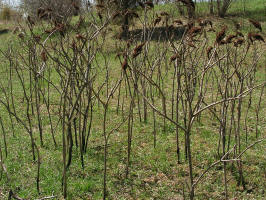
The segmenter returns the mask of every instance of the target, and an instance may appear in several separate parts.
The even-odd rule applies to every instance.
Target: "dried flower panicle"
[[[45,62],[49,59],[48,58],[45,51],[43,50],[41,53],[41,58],[43,62]]]
[[[237,31],[236,34],[236,36],[244,37],[243,33],[242,33],[239,31]]]
[[[79,34],[77,34],[76,37],[77,40],[85,40],[86,39],[83,35]]]
[[[21,32],[21,33],[18,34],[18,37],[23,40],[25,35],[25,34]]]
[[[215,29],[211,27],[211,28],[208,29],[207,32],[216,32],[216,30]]]
[[[72,5],[77,12],[78,10],[79,12],[80,8],[74,0],[72,3]]]
[[[104,9],[106,7],[102,4],[97,4],[95,5],[96,9]]]
[[[196,47],[191,40],[188,40],[187,44],[191,47],[196,48]]]
[[[138,45],[134,48],[132,57],[135,58],[141,53],[142,49],[145,44],[145,42],[142,43]]]
[[[80,27],[83,25],[84,21],[84,17],[80,16],[78,21],[76,25],[75,26],[76,29],[82,28]]]
[[[249,21],[253,26],[261,31],[262,31],[262,29],[261,25],[259,21],[256,21],[252,19],[249,19]]]
[[[254,40],[256,40],[260,41],[265,42],[263,37],[259,34],[258,33],[254,33],[253,36]]]
[[[235,29],[238,30],[242,27],[241,26],[240,22],[233,21]]]
[[[151,8],[154,8],[154,3],[153,5],[152,1],[148,1],[144,3],[146,5]]]
[[[27,20],[30,26],[34,26],[35,24],[35,23],[31,17],[29,16],[28,15]]]
[[[238,39],[234,41],[234,46],[237,47],[242,45],[245,41],[243,38],[238,38]]]
[[[112,19],[116,19],[117,17],[121,15],[121,14],[118,10],[117,12],[113,14]]]
[[[139,6],[143,8],[144,10],[145,6],[144,3],[143,3],[140,1],[138,1]]]
[[[251,42],[252,44],[253,42],[253,41],[257,40],[260,41],[265,42],[263,37],[259,34],[258,33],[254,33],[250,32],[249,34],[248,32],[248,38]]]
[[[41,41],[41,37],[38,35],[34,35],[33,37],[36,42],[39,43]]]
[[[169,14],[167,12],[163,11],[159,13],[161,14],[159,15],[164,16],[169,16]]]
[[[209,46],[206,51],[208,59],[210,59],[210,55],[213,48],[212,46]]]
[[[15,34],[21,29],[17,26],[16,26],[13,31],[13,34]]]
[[[188,32],[190,35],[191,36],[193,37],[200,33],[201,33],[202,29],[202,27],[192,27]]]
[[[237,35],[232,34],[228,36],[227,36],[225,40],[226,40],[226,43],[231,43],[233,39],[237,37]]]
[[[173,21],[174,23],[179,25],[183,25],[183,22],[179,19],[177,19]]]
[[[156,18],[154,22],[154,26],[155,26],[161,22],[161,17],[160,16]]]
[[[177,63],[180,63],[181,61],[181,57],[179,52],[177,53],[175,53],[172,57],[171,55],[170,62],[171,63],[176,60],[177,60]]]
[[[221,44],[221,42],[224,38],[226,35],[227,26],[224,26],[221,30],[221,31],[217,33],[216,38],[216,42],[217,44]]]
[[[193,1],[191,0],[178,0],[187,6],[190,7],[195,8],[195,5]]]
[[[128,64],[127,58],[125,58],[122,64],[122,69],[125,70],[127,69],[129,65]]]

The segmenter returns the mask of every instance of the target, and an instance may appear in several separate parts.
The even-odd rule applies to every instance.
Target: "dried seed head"
[[[120,58],[120,56],[124,56],[122,57],[127,58],[126,52],[119,52],[116,54],[116,58]]]
[[[222,43],[221,42],[224,38],[226,33],[227,27],[228,26],[224,26],[220,32],[218,34],[217,32],[216,39],[216,43],[218,44]]]
[[[202,27],[193,27],[187,32],[191,35],[189,36],[195,36],[200,33],[201,33],[202,29]]]
[[[48,58],[45,51],[43,50],[41,53],[41,58],[43,62],[45,62],[49,59]]]
[[[94,6],[97,8],[95,9],[104,9],[106,7],[102,4],[98,4]]]
[[[142,49],[145,44],[145,42],[142,43],[138,45],[134,48],[134,51],[139,52],[137,51],[142,51]]]
[[[73,39],[71,46],[73,50],[76,50],[77,48],[76,41]]]
[[[241,46],[244,42],[245,40],[243,38],[239,38],[235,41],[234,42],[234,46],[236,47]]]
[[[148,1],[144,3],[146,5],[150,7],[150,8],[154,8],[154,3],[153,5],[152,1]]]
[[[213,48],[214,47],[209,46],[211,47],[208,47],[206,51],[208,59],[210,59],[210,55]]]
[[[122,14],[119,12],[117,12],[113,14],[112,19],[114,19],[118,17],[118,16]]]
[[[79,34],[76,35],[77,40],[85,40],[86,39],[83,35]]]
[[[211,28],[208,29],[207,32],[216,32],[216,30],[215,29],[211,27]]]
[[[265,42],[264,39],[260,34],[254,33],[253,36],[254,40],[262,41]]]
[[[124,15],[127,16],[138,18],[139,18],[139,16],[136,12],[132,11],[128,11],[130,10],[126,11]]]
[[[211,27],[212,29],[213,25],[213,24],[211,20],[205,20],[205,24],[208,25],[208,23]]]
[[[33,37],[36,42],[39,43],[41,39],[42,38],[38,35],[34,35]]]
[[[262,29],[261,25],[259,21],[254,21],[256,20],[249,19],[249,21],[253,26],[261,31],[262,31]]]
[[[27,20],[30,25],[30,26],[34,26],[35,24],[35,23],[29,15],[27,18]]]
[[[177,19],[173,21],[175,23],[179,25],[183,25],[183,22],[181,20]]]
[[[72,3],[72,7],[73,6],[75,10],[79,11],[80,9],[80,8],[74,0]]]
[[[14,34],[16,34],[20,29],[18,26],[14,28],[13,33]]]
[[[126,58],[125,58],[123,63],[122,64],[122,69],[125,70],[128,68],[128,63]]]
[[[172,57],[171,55],[170,62],[171,63],[176,60],[178,61],[178,64],[181,60],[181,58],[179,53],[174,54]]]
[[[183,3],[187,6],[190,7],[195,8],[195,5],[193,1],[191,0],[178,0]]]
[[[220,41],[219,45],[222,45],[227,44],[227,41],[224,39]]]
[[[209,20],[204,20],[199,18],[197,21],[199,25],[199,26],[203,27],[208,25],[210,21],[212,27],[212,22]]]
[[[37,12],[37,16],[40,17],[41,16],[45,13],[45,9],[41,8],[38,8]]]
[[[166,12],[164,11],[159,13],[161,14],[159,15],[164,16],[168,16],[170,15]]]
[[[226,41],[226,43],[231,43],[233,39],[237,37],[237,35],[230,34],[232,35],[227,36]]]
[[[192,41],[188,41],[188,43],[187,44],[191,47],[196,48],[196,47],[193,43]]]
[[[97,12],[97,14],[100,20],[104,19],[103,18],[102,14],[99,12]]]
[[[161,17],[157,17],[154,22],[154,26],[155,26],[160,23],[161,19]]]
[[[237,31],[236,34],[236,36],[244,37],[244,36],[241,32]]]
[[[240,22],[235,22],[234,20],[234,25],[236,30],[238,30],[242,27],[241,26]]]
[[[140,56],[141,51],[138,51],[134,50],[132,56],[134,58],[136,58],[139,54]]]
[[[250,32],[249,34],[248,32],[248,38],[253,44],[253,41],[257,40],[260,41],[265,42],[263,37],[259,34]]]
[[[195,24],[194,21],[189,21],[186,26],[187,26],[188,31],[189,30],[193,27],[194,27]]]
[[[23,34],[22,32],[18,34],[18,36],[20,39],[24,39],[24,32]]]
[[[252,37],[253,33],[251,32],[249,32],[248,35],[248,40],[252,41],[250,42],[253,43],[253,38]]]
[[[84,17],[80,16],[78,21],[76,25],[75,24],[76,29],[79,29],[82,25],[84,22]]]
[[[144,3],[143,3],[140,1],[138,1],[139,6],[141,6],[144,10],[145,6]]]

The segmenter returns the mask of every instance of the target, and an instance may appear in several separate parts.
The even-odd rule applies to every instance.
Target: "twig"
[[[37,200],[43,200],[56,198],[58,196],[51,195],[53,196],[42,197],[44,198],[36,199]]]

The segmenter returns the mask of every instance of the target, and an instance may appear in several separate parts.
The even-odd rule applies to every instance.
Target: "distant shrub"
[[[8,6],[4,6],[2,9],[0,14],[1,18],[1,19],[6,20],[10,20],[11,19],[11,15],[12,11],[11,10]]]

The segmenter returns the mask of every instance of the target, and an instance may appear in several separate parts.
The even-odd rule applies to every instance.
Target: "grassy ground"
[[[151,119],[151,109],[147,123],[138,121],[137,113],[133,113],[135,121],[133,132],[132,155],[132,165],[129,178],[125,180],[125,172],[127,149],[127,125],[123,126],[111,136],[108,161],[108,185],[109,199],[183,199],[182,192],[188,193],[187,186],[183,183],[188,182],[188,170],[184,155],[184,147],[181,145],[181,164],[177,163],[175,140],[175,127],[168,122],[164,133],[162,121],[158,116],[158,130],[157,147],[153,149],[153,123]],[[0,169],[0,199],[7,199],[8,192],[11,188],[18,196],[28,199],[34,199],[44,196],[57,195],[57,199],[63,199],[61,192],[62,166],[62,148],[61,143],[56,149],[53,145],[49,127],[44,126],[44,147],[40,149],[41,161],[40,178],[41,195],[37,194],[35,182],[37,163],[32,161],[29,136],[18,123],[15,127],[15,138],[13,136],[8,114],[1,109],[1,116],[4,122],[4,127],[7,133],[8,149],[8,156],[4,161],[10,180],[7,180],[7,176]],[[68,199],[102,199],[103,163],[102,115],[103,108],[96,106],[88,149],[84,159],[86,168],[82,169],[79,157],[78,148],[74,147],[73,156],[73,161],[68,172]],[[237,185],[238,175],[236,165],[232,164],[227,165],[229,173],[229,196],[233,199],[265,199],[266,168],[265,141],[246,151],[243,157],[244,173],[247,184],[247,191]],[[217,160],[217,146],[219,126],[210,115],[204,115],[201,122],[196,124],[192,134],[192,142],[194,173],[196,178],[210,165]],[[227,24],[233,33],[233,19],[242,23],[242,32],[246,35],[252,28],[246,19],[253,18],[261,21],[265,37],[266,17],[263,13],[266,9],[264,0],[257,0],[256,4],[246,1],[246,11],[244,16],[242,4],[238,3],[232,4],[229,12],[229,16],[224,19],[210,17],[214,22],[216,30],[220,28],[223,24]],[[223,169],[221,164],[211,169],[196,189],[196,199],[224,199],[223,176]],[[110,39],[106,48],[106,53],[110,55],[111,65],[115,68],[120,65],[115,57],[116,52],[114,52],[116,40]],[[254,129],[255,125],[254,112],[255,102],[250,111],[250,117],[248,117],[248,127],[250,131],[247,141],[255,141]],[[263,102],[259,124],[259,133],[261,137],[265,137],[266,123],[265,102]],[[6,48],[12,42],[17,45],[13,35],[0,35],[1,49]],[[266,56],[264,55],[260,61],[258,75],[260,81],[265,81],[265,70]],[[122,120],[115,114],[115,108],[113,104],[108,112],[109,125],[116,121]],[[5,79],[6,67],[9,63],[1,57],[1,73]],[[155,9],[159,10],[164,9],[171,13],[172,6],[164,5]],[[56,133],[56,140],[61,141],[61,131],[59,128]],[[24,110],[21,103],[18,94],[18,109]],[[180,134],[180,144],[184,144],[184,133]],[[37,128],[35,126],[34,136],[39,142]],[[203,13],[208,9],[199,6],[199,10]],[[118,73],[115,69],[110,75],[115,77]],[[15,88],[17,93],[21,95],[21,88]],[[258,91],[253,94],[258,101]],[[99,56],[98,61],[103,63],[103,59]],[[55,96],[53,103],[59,103]],[[53,115],[55,119],[57,114],[55,109]],[[47,117],[43,123],[48,124]],[[2,140],[0,140],[1,146],[3,150]],[[243,144],[246,142],[243,137]],[[167,107],[169,112],[171,107]],[[169,74],[169,83],[171,79]]]

